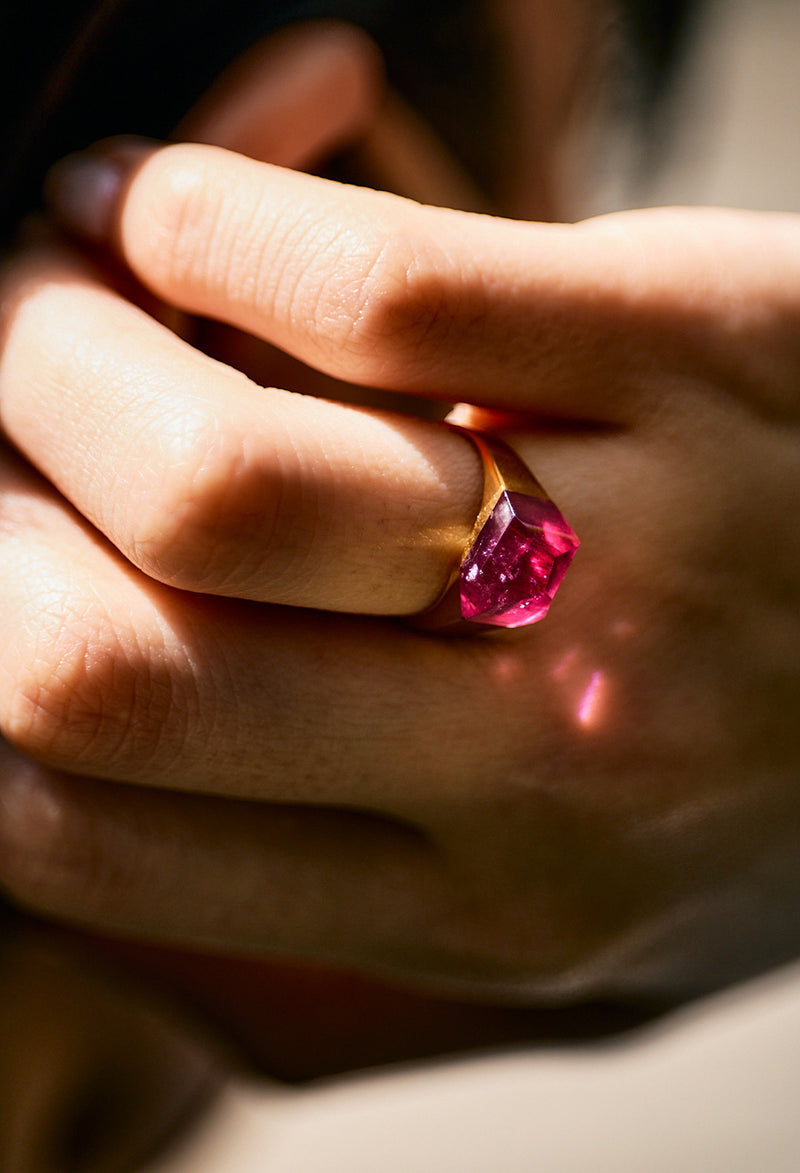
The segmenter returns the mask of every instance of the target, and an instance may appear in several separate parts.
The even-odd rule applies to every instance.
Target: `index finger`
[[[293,173],[210,147],[179,145],[144,153],[131,175],[129,155],[100,150],[87,170],[86,216],[103,193],[125,188],[113,210],[118,247],[138,277],[165,301],[254,333],[336,377],[357,383],[492,407],[615,422],[630,422],[648,398],[664,394],[663,372],[680,377],[701,367],[735,386],[751,366],[754,336],[774,351],[774,329],[800,302],[799,230],[796,217],[694,209],[621,214],[575,225],[529,224],[423,206],[393,196]],[[126,184],[99,182],[102,170],[127,166]]]

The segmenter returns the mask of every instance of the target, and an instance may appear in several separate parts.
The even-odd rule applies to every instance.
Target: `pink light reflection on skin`
[[[604,712],[608,681],[606,673],[602,670],[597,668],[592,669],[586,662],[586,657],[579,648],[574,647],[563,654],[550,671],[551,678],[566,695],[565,699],[578,724],[585,729],[597,727],[601,722]]]
[[[608,720],[609,676],[605,670],[591,667],[588,651],[579,645],[565,650],[550,670],[550,677],[566,695],[565,699],[578,725],[587,730],[598,728]],[[610,625],[610,634],[620,643],[628,643],[638,634],[639,625],[626,618],[619,618]]]
[[[577,717],[580,724],[587,728],[596,725],[599,719],[603,695],[605,691],[606,678],[600,669],[592,673],[590,681],[582,696],[577,709]]]

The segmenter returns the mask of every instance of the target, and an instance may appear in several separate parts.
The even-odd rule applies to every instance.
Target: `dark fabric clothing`
[[[442,120],[447,136],[477,176],[492,168],[493,136],[477,133],[473,120],[483,116],[479,95],[491,92],[488,75],[492,62],[482,35],[481,0],[0,0],[0,88],[0,156],[3,168],[0,186],[0,231],[7,232],[23,210],[35,205],[45,168],[62,155],[110,134],[135,133],[163,139],[220,70],[258,36],[292,20],[338,15],[362,25],[376,37],[387,58],[390,73],[412,97],[421,96],[426,112]],[[652,93],[664,77],[680,35],[691,0],[624,0],[632,35],[643,51],[645,89]]]

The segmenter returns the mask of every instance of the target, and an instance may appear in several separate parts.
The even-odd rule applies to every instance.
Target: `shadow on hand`
[[[162,1147],[207,1104],[221,1081],[220,1067],[209,1049],[145,987],[140,988],[110,965],[97,963],[65,931],[50,929],[0,904],[0,1168],[6,1173],[126,1173]]]

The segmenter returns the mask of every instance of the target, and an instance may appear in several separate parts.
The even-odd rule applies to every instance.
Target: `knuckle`
[[[136,566],[150,577],[178,589],[217,593],[234,592],[241,575],[246,573],[248,560],[257,557],[260,551],[253,549],[253,531],[268,535],[270,504],[275,498],[262,467],[249,451],[249,439],[211,419],[197,421],[197,426],[180,428],[169,440],[162,429],[159,441],[162,456],[156,478],[148,487],[143,501],[134,502],[135,513],[126,527],[132,538],[126,552]]]
[[[358,367],[359,376],[363,381],[379,383],[391,378],[399,366],[403,368],[404,378],[413,380],[415,373],[427,370],[445,329],[454,316],[452,306],[448,306],[448,282],[438,264],[432,263],[428,248],[422,251],[401,233],[389,238],[369,242],[361,250],[358,267],[337,289],[337,299],[325,298],[321,304],[334,306],[333,331],[329,319],[320,323],[322,333]]]
[[[351,324],[351,337],[347,340],[356,343],[357,349],[369,351],[376,341],[386,342],[386,326],[400,309],[408,303],[411,290],[411,277],[414,261],[413,252],[396,239],[385,241],[365,257],[360,280],[352,287],[352,302],[348,307]]]
[[[234,200],[217,159],[200,148],[185,145],[166,148],[145,165],[146,182],[137,197],[136,182],[123,215],[122,232],[129,257],[155,290],[198,312],[214,312],[221,296],[238,322],[257,333],[281,332],[312,343],[326,368],[366,382],[390,379],[400,364],[413,379],[415,367],[426,373],[434,362],[438,342],[467,315],[481,316],[482,297],[466,298],[464,274],[459,272],[450,251],[439,245],[415,213],[394,202],[376,206],[374,194],[363,203],[356,194],[344,209],[341,194],[328,192],[310,203],[304,187],[268,190],[256,175],[246,176]]]

